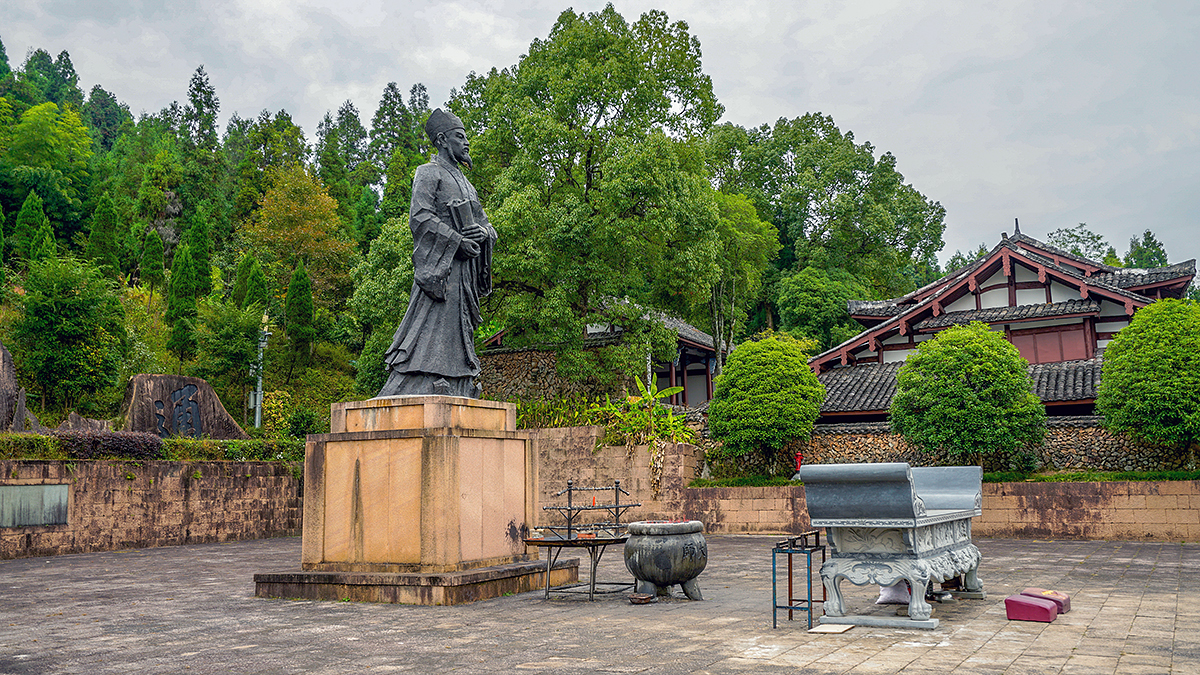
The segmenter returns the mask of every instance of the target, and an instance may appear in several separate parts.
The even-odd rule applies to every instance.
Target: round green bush
[[[729,356],[724,370],[715,383],[714,399],[710,402],[708,423],[711,437],[724,442],[722,454],[729,456],[742,456],[759,453],[767,459],[790,441],[806,438],[810,435],[825,396],[825,389],[807,364],[807,351],[813,344],[809,341],[801,341],[787,334],[767,334],[738,346]]]

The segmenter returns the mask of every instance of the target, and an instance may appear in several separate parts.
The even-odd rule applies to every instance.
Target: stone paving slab
[[[770,549],[777,536],[709,535],[710,566],[699,579],[705,601],[692,603],[680,594],[655,604],[634,606],[620,593],[590,603],[582,596],[544,596],[538,591],[450,608],[254,598],[253,573],[298,570],[301,540],[291,538],[0,561],[0,675],[36,673],[468,673],[476,674],[679,673],[1009,673],[1200,673],[1200,544],[1059,541],[975,540],[984,555],[980,571],[989,598],[933,606],[941,625],[933,631],[856,627],[843,634],[810,635],[801,620],[771,628]],[[1051,624],[1006,621],[1003,598],[1031,586],[1060,590],[1072,595],[1072,611]],[[896,606],[874,606],[876,589],[843,585],[852,612],[896,612]],[[600,564],[600,580],[627,578],[619,548],[611,549]]]

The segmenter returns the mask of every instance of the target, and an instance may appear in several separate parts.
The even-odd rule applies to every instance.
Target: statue
[[[459,164],[470,167],[469,144],[461,119],[438,108],[430,115],[424,130],[438,151],[434,160],[415,169],[409,220],[414,242],[413,260],[415,279],[406,313],[383,360],[389,377],[377,396],[444,395],[480,398],[481,388],[474,382],[480,371],[480,362],[474,350],[474,334],[480,322],[480,299],[492,292],[491,267],[493,246],[497,236],[482,209],[476,190],[461,172]]]

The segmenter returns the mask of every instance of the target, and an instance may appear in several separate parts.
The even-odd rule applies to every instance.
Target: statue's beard
[[[457,161],[461,164],[470,169],[472,168],[472,164],[471,159],[468,153],[463,153],[456,157]]]

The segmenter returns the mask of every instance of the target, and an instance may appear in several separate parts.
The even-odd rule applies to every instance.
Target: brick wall
[[[973,532],[980,536],[1007,538],[1138,540],[1200,542],[1200,480],[1165,482],[1043,483],[1018,483],[984,484],[983,489],[983,516],[974,520]]]
[[[302,498],[300,481],[287,466],[272,462],[240,462],[0,461],[0,485],[69,484],[68,524],[61,525],[0,528],[0,559],[296,535],[301,531]]]

